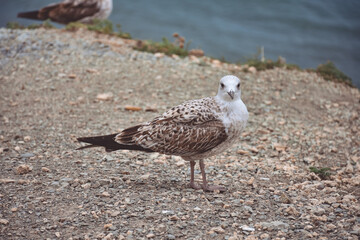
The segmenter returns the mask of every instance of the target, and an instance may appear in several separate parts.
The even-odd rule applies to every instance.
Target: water
[[[360,47],[360,1],[356,0],[339,1],[335,0],[291,0],[285,1],[275,0],[271,1],[265,0],[250,1],[240,0],[229,0],[223,1],[211,0],[203,1],[181,0],[114,0],[114,9],[110,19],[113,23],[121,23],[123,31],[130,33],[133,38],[160,41],[163,36],[172,39],[172,35],[175,31],[192,43],[189,48],[200,48],[205,51],[206,55],[219,58],[223,57],[227,60],[232,62],[243,61],[257,53],[260,46],[265,46],[265,57],[275,60],[280,56],[285,57],[288,63],[294,63],[303,68],[315,68],[320,64],[329,60],[333,61],[338,68],[352,78],[355,85],[360,88],[360,74],[357,70],[360,65],[359,51]],[[17,12],[36,9],[52,2],[45,0],[7,0],[1,2],[0,17],[0,27],[4,27],[8,21],[16,21],[25,25],[36,21],[16,19]]]

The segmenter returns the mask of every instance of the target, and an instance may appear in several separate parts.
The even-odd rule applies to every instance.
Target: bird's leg
[[[203,183],[202,185],[202,189],[205,191],[213,191],[217,190],[221,192],[227,191],[226,190],[226,188],[222,186],[213,185],[209,185],[206,179],[205,166],[205,165],[202,159],[201,161],[200,159],[199,163],[201,171]]]
[[[196,190],[201,189],[202,189],[202,186],[199,185],[195,183],[194,176],[194,169],[196,162],[193,160],[191,160],[190,163],[191,172],[190,187],[196,189]]]

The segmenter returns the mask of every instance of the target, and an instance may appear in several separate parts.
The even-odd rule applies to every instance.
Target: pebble
[[[0,224],[7,225],[9,224],[9,221],[6,219],[0,219]]]
[[[240,227],[243,231],[251,232],[255,231],[255,228],[247,226],[248,225],[244,225]]]
[[[202,209],[198,207],[195,207],[194,210],[195,212],[199,212],[203,210]]]
[[[22,159],[23,158],[28,158],[36,156],[32,153],[25,153],[20,155]]]
[[[225,230],[220,226],[216,227],[214,227],[209,230],[215,232],[217,233],[221,233],[219,234],[224,233],[225,233]]]
[[[16,168],[16,170],[17,174],[21,175],[26,174],[30,172],[31,172],[32,168],[28,165],[24,164],[20,165]]]

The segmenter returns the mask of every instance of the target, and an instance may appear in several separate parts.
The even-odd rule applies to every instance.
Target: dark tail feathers
[[[47,20],[45,19],[41,19],[39,15],[39,11],[32,11],[28,12],[24,12],[18,13],[17,17],[22,18],[32,19],[37,20]]]
[[[123,149],[124,150],[133,150],[149,152],[154,152],[150,149],[144,148],[138,145],[128,145],[120,144],[115,141],[115,138],[117,134],[110,134],[110,135],[87,137],[77,138],[78,142],[83,142],[91,144],[91,145],[84,146],[79,148],[77,148],[77,150],[94,147],[104,147],[107,152],[109,152]]]

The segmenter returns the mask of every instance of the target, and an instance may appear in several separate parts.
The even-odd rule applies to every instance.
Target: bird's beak
[[[230,92],[227,92],[231,98],[232,99],[234,99],[234,94],[236,93],[232,90],[228,91]]]

